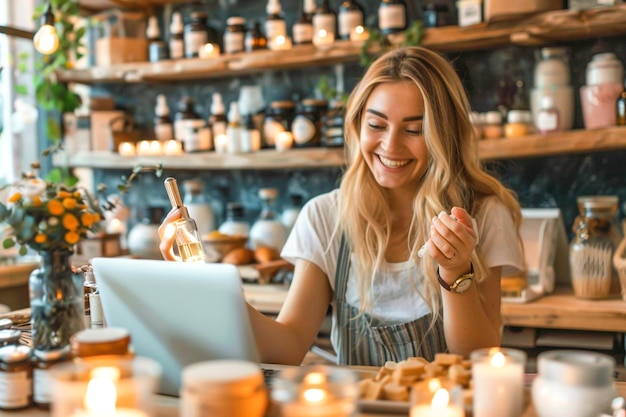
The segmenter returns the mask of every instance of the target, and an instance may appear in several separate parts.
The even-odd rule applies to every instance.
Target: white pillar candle
[[[144,140],[140,141],[139,140],[137,147],[136,154],[141,156],[150,155],[150,141]]]
[[[228,136],[225,134],[219,134],[215,139],[215,151],[218,153],[227,153],[229,148],[228,144],[229,140]]]
[[[211,43],[208,43],[200,47],[199,53],[199,57],[203,59],[207,59],[212,58],[219,57],[220,53],[220,49],[219,45]]]
[[[163,150],[161,142],[157,140],[151,140],[149,146],[149,154],[152,155],[161,155],[163,154]]]
[[[174,140],[168,140],[163,146],[163,151],[164,155],[179,155],[183,153],[181,145],[178,141]]]
[[[524,368],[527,355],[522,351],[513,349],[497,348],[475,350],[471,355],[474,392],[473,412],[475,416],[486,417],[520,417],[523,412],[523,394]]]
[[[123,142],[119,144],[118,151],[119,155],[124,156],[135,156],[136,150],[135,144],[131,142]]]
[[[284,151],[292,148],[293,144],[293,134],[288,131],[284,131],[278,133],[275,138],[275,146],[278,151]]]
[[[364,41],[368,39],[369,37],[369,33],[367,29],[363,26],[359,25],[360,26],[357,26],[351,31],[350,36],[350,40],[353,41]]]

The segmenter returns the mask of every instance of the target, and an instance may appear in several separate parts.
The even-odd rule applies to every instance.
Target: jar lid
[[[619,201],[618,196],[610,195],[600,195],[596,196],[581,196],[577,197],[577,202],[580,207],[588,209],[598,209],[607,208],[611,209],[614,208],[616,209]]]
[[[31,356],[31,351],[30,347],[23,345],[7,345],[9,346],[0,347],[0,362],[11,363],[21,362],[27,360]]]
[[[296,104],[294,101],[288,100],[282,100],[278,101],[272,101],[270,104],[270,108],[277,109],[275,108],[287,109],[291,109],[295,108]]]
[[[546,380],[558,382],[568,385],[574,385],[594,387],[600,387],[612,383],[615,364],[615,360],[611,357],[607,355],[588,351],[564,350],[554,350],[541,353],[538,357],[538,374]]]
[[[226,21],[227,25],[231,25],[244,26],[246,22],[246,20],[244,17],[234,16],[233,17],[229,17]]]
[[[10,329],[13,325],[13,321],[11,319],[7,318],[0,318],[0,330],[6,329]]]
[[[199,362],[186,366],[182,372],[182,383],[183,387],[197,391],[201,391],[210,390],[216,394],[243,397],[247,397],[255,393],[260,387],[264,385],[264,379],[263,374],[259,365],[253,362],[237,360],[215,360]]]
[[[0,345],[11,344],[17,343],[18,341],[21,336],[21,331],[17,329],[3,329],[1,330],[0,331]]]
[[[62,358],[68,354],[70,350],[69,346],[62,349],[50,350],[51,351],[39,350],[37,349],[33,350],[33,354],[36,358],[47,361],[52,361],[57,360]]]
[[[131,339],[129,331],[123,328],[109,327],[104,328],[86,329],[76,333],[71,337],[70,342],[72,354],[77,357],[82,357],[102,355],[123,355],[128,353]]]
[[[489,111],[485,113],[485,123],[488,124],[501,124],[502,122],[502,114],[498,111]]]
[[[509,110],[508,114],[507,115],[507,121],[510,123],[526,123],[528,119],[528,118],[527,114],[531,112],[523,110]]]

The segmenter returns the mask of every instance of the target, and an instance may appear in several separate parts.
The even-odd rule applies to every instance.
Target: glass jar
[[[31,405],[32,395],[32,391],[31,387],[32,381],[32,369],[30,363],[31,349],[23,345],[11,345],[0,348],[0,385],[3,389],[0,390],[0,410],[12,410],[26,408]]]
[[[594,299],[608,297],[611,292],[612,283],[617,280],[617,274],[612,263],[612,258],[621,238],[621,232],[618,226],[616,216],[618,208],[618,196],[582,196],[577,199],[579,215],[575,220],[573,226],[574,236],[570,244],[569,257],[571,276],[575,296]]]
[[[227,25],[225,29],[223,37],[224,51],[226,53],[234,53],[243,52],[245,48],[245,29],[246,19],[238,16],[228,17],[226,23]]]
[[[43,409],[49,409],[51,404],[51,389],[52,379],[50,375],[50,368],[56,364],[63,362],[69,358],[69,347],[50,351],[34,350],[32,358],[33,402],[36,407]]]
[[[309,147],[320,146],[321,142],[321,128],[322,118],[327,109],[328,103],[326,100],[311,99],[303,99],[299,110],[295,116],[291,125],[291,130],[293,134],[294,142],[294,147]]]
[[[280,100],[278,101],[272,101],[269,106],[263,125],[262,136],[264,141],[263,148],[274,148],[276,136],[281,132],[290,130],[295,114],[296,102],[289,100]]]

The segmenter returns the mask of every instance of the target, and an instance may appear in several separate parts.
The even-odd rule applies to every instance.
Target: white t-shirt
[[[336,220],[339,189],[317,196],[307,202],[302,209],[290,234],[281,252],[282,257],[293,263],[299,258],[315,263],[326,275],[334,291],[336,269],[341,238],[340,234],[333,235]],[[422,285],[422,277],[413,260],[397,263],[383,263],[383,271],[376,275],[371,291],[373,303],[367,313],[392,324],[411,321],[430,313],[429,308],[417,291]],[[512,217],[505,206],[495,197],[489,197],[481,205],[480,212],[476,214],[481,251],[489,268],[501,266],[503,276],[519,273],[524,269],[524,258],[518,244],[515,228]],[[358,309],[361,305],[356,277],[356,268],[351,267],[346,292],[346,301]],[[332,339],[336,341],[335,317],[333,317]]]

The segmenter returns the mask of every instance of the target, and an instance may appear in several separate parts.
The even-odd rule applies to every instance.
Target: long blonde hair
[[[383,192],[370,171],[361,153],[359,138],[363,111],[370,93],[381,83],[411,81],[420,89],[424,102],[423,130],[429,156],[427,169],[420,184],[416,187],[413,204],[413,214],[407,242],[411,259],[416,260],[425,279],[422,295],[433,312],[432,328],[439,317],[441,306],[440,291],[436,276],[436,264],[429,255],[418,261],[417,252],[429,235],[430,219],[442,210],[447,212],[454,206],[463,207],[475,218],[482,198],[496,195],[504,205],[509,208],[518,231],[521,223],[520,207],[513,192],[484,170],[478,157],[477,144],[469,118],[470,104],[461,82],[450,63],[437,53],[421,47],[408,47],[393,50],[378,58],[369,68],[348,98],[344,127],[348,166],[340,184],[339,214],[336,230],[344,234],[356,261],[362,312],[371,304],[370,291],[376,272],[381,270],[391,233],[391,211]],[[487,276],[488,272],[479,250],[475,250],[471,257],[477,279]]]

